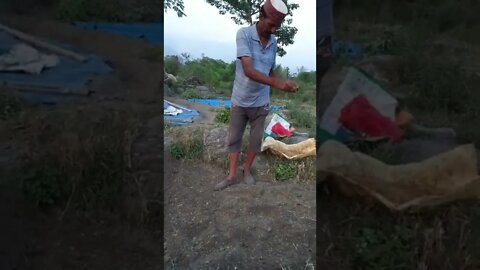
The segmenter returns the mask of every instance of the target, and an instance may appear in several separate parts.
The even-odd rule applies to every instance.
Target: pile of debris
[[[378,202],[393,210],[416,210],[462,199],[480,198],[480,178],[478,174],[476,149],[473,144],[459,146],[428,156],[424,160],[397,165],[391,165],[363,153],[352,150],[350,146],[374,142],[377,146],[384,142],[395,147],[409,140],[413,136],[425,135],[431,141],[438,140],[440,145],[454,144],[456,135],[454,130],[449,128],[426,128],[415,123],[413,115],[399,107],[399,102],[368,74],[360,69],[351,67],[348,71],[336,94],[322,116],[317,135],[320,146],[317,153],[317,177],[319,181],[329,181],[344,195],[369,202]],[[415,156],[423,155],[417,147]]]
[[[111,67],[105,63],[102,59],[94,55],[86,55],[75,51],[71,46],[63,45],[57,45],[52,42],[48,42],[0,24],[0,86],[9,90],[13,90],[26,100],[33,103],[57,103],[67,96],[74,95],[87,95],[91,93],[87,86],[88,82],[100,75],[106,74],[112,71]]]
[[[375,142],[376,141],[388,141],[399,142],[406,136],[408,132],[428,134],[435,137],[448,138],[455,138],[455,133],[453,129],[441,128],[436,129],[423,127],[415,123],[413,115],[401,108],[397,99],[395,98],[378,84],[368,74],[357,68],[351,67],[346,75],[335,96],[321,118],[318,137],[320,142],[333,139],[346,144],[352,144],[363,141]]]
[[[293,159],[299,159],[316,155],[315,144],[315,138],[309,138],[309,133],[300,133],[287,121],[285,117],[277,113],[273,113],[270,121],[265,129],[264,136],[264,140],[262,144],[262,151],[268,151],[278,156],[292,160]],[[298,142],[290,144],[282,142],[281,139],[287,137],[289,138],[296,137]]]
[[[195,110],[180,105],[164,99],[163,108],[164,106],[164,120],[168,123],[174,125],[184,125],[189,123],[193,123],[195,117],[199,116],[199,112]]]

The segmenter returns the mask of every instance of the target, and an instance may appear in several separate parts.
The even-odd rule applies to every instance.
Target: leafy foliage
[[[164,67],[166,72],[175,76],[177,76],[182,66],[178,56],[166,56],[164,59]]]
[[[202,57],[202,58],[189,61],[184,64],[178,74],[185,78],[189,78],[194,77],[199,80],[200,84],[205,84],[213,88],[217,88],[221,86],[221,82],[230,82],[234,80],[235,66],[235,62],[228,64],[221,60],[218,60],[207,57]]]
[[[293,102],[297,104],[303,103],[303,105],[307,104],[311,105],[315,105],[316,93],[316,71],[307,71],[303,68],[300,68],[296,74],[291,72],[289,68],[278,65],[274,70],[277,77],[281,79],[287,79],[294,80],[299,86],[299,91],[295,94],[274,90],[271,93],[272,98],[284,100],[289,103]],[[303,115],[307,115],[304,112]],[[311,116],[315,118],[315,115]]]
[[[291,179],[293,179],[296,174],[296,167],[294,163],[290,162],[279,162],[275,164],[274,165],[274,169],[275,179],[278,181],[285,181]]]
[[[315,126],[316,124],[315,119],[315,115],[302,105],[303,102],[297,101],[293,101],[295,102],[292,102],[287,105],[289,118],[294,126],[298,127],[302,127],[307,129],[311,131],[315,130]]]
[[[203,143],[201,139],[202,138],[193,137],[195,138],[190,138],[187,140],[177,142],[173,143],[170,147],[170,152],[172,156],[176,159],[193,159],[197,158],[202,154],[203,150]]]
[[[203,98],[200,94],[193,89],[189,89],[184,92],[183,91],[182,95],[181,95],[183,99],[199,99]]]
[[[181,144],[175,143],[176,144],[172,144],[172,145],[170,148],[170,153],[176,160],[182,159],[186,157],[186,148],[185,146]]]
[[[230,107],[224,107],[223,109],[218,112],[215,118],[215,121],[218,123],[226,124],[229,123],[230,117]]]
[[[187,15],[184,12],[184,5],[183,0],[164,0],[164,9],[166,13],[168,11],[166,10],[172,9],[176,12],[178,17],[182,17]]]
[[[316,72],[314,71],[304,71],[306,70],[302,67],[297,74],[297,79],[303,82],[308,83],[315,83],[316,81]]]
[[[231,18],[236,24],[240,25],[247,24],[252,25],[254,21],[254,16],[258,15],[261,7],[264,1],[260,0],[239,1],[233,0],[207,0],[207,3],[219,9],[219,13],[223,15],[228,13],[232,15]],[[288,4],[288,0],[283,0],[287,6],[289,12],[282,25],[277,31],[276,35],[278,39],[278,55],[283,56],[286,54],[285,47],[294,43],[293,38],[297,32],[297,28],[291,26],[292,20],[291,16],[293,15],[292,11],[298,8],[300,5],[293,3]]]

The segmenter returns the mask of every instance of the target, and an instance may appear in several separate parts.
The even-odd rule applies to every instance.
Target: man
[[[275,77],[273,70],[276,64],[277,44],[276,37],[273,35],[280,26],[288,12],[287,7],[282,0],[266,0],[260,11],[259,21],[251,26],[241,28],[237,33],[236,39],[237,47],[236,75],[233,88],[228,141],[229,161],[229,175],[222,181],[215,186],[214,190],[220,190],[237,183],[236,176],[236,166],[241,148],[243,134],[248,121],[251,129],[247,154],[243,172],[244,181],[248,184],[255,184],[255,180],[251,173],[251,169],[255,156],[260,152],[263,138],[265,119],[269,112],[270,96],[270,87],[289,92],[298,92],[298,86],[291,80],[280,80]]]

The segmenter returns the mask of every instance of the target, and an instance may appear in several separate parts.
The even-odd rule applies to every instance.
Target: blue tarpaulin
[[[83,29],[90,30],[96,30],[108,32],[128,37],[133,38],[143,39],[155,45],[163,45],[163,23],[159,22],[155,23],[116,23],[94,22],[75,22],[74,25]]]
[[[221,99],[217,98],[215,99],[188,99],[186,100],[193,103],[197,103],[207,105],[214,107],[230,107],[231,105],[231,100]]]
[[[168,123],[172,124],[173,125],[182,125],[193,122],[194,118],[200,115],[198,111],[191,109],[189,110],[191,111],[183,110],[182,109],[183,112],[177,115],[164,115],[164,120]],[[169,102],[164,101],[164,111],[168,106],[172,106],[176,106],[172,104],[167,103]]]
[[[216,98],[212,99],[188,99],[186,100],[193,103],[197,103],[207,105],[214,107],[230,107],[231,105],[231,100],[222,99]],[[272,110],[278,110],[282,108],[279,106],[274,105],[270,106],[271,111]]]
[[[42,88],[53,88],[68,89],[71,94],[86,94],[87,83],[97,76],[110,73],[113,69],[99,57],[95,55],[80,51],[69,45],[48,41],[48,42],[86,56],[89,59],[85,62],[80,62],[70,58],[59,55],[60,61],[58,65],[44,70],[39,74],[30,74],[19,72],[0,72],[0,85],[9,85],[13,87],[19,87],[23,89],[28,89],[29,86],[38,86]],[[56,94],[41,92],[34,90],[22,90],[20,96],[33,103],[57,103],[67,96],[63,94]],[[23,42],[8,34],[0,31],[0,54],[8,53],[14,45]],[[40,51],[44,54],[49,52]]]

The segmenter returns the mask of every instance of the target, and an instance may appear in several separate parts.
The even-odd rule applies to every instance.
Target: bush
[[[228,64],[221,60],[217,60],[206,57],[201,57],[203,58],[187,61],[179,73],[183,78],[196,77],[200,82],[200,83],[208,86],[211,88],[217,88],[222,86],[222,82],[230,82],[234,80],[235,67],[234,62]]]
[[[296,174],[296,170],[295,163],[291,162],[278,162],[274,164],[274,171],[275,179],[278,181],[284,181],[289,180],[294,178]]]
[[[176,159],[182,159],[186,157],[186,153],[187,153],[186,147],[182,144],[177,143],[173,143],[170,148],[170,154]]]
[[[224,108],[217,112],[215,119],[216,122],[219,123],[224,124],[228,124],[230,120],[230,114],[231,110],[230,107],[224,107]]]
[[[201,95],[194,90],[193,89],[190,89],[186,90],[186,91],[182,93],[182,98],[185,99],[199,99],[204,98]]]
[[[165,56],[164,61],[164,67],[166,72],[175,76],[177,76],[182,68],[182,65],[178,57],[179,56]]]
[[[173,143],[170,147],[170,154],[176,159],[194,159],[199,158],[201,154],[203,151],[203,143],[201,139],[197,138],[191,138],[193,139]]]
[[[310,83],[315,84],[316,80],[316,72],[314,71],[309,72],[303,71],[301,72],[299,72],[297,76],[297,79],[305,83]]]
[[[310,112],[303,106],[298,102],[292,102],[287,105],[290,122],[292,123],[294,127],[301,128],[305,128],[311,131],[314,131],[316,126],[316,120],[315,115]]]

